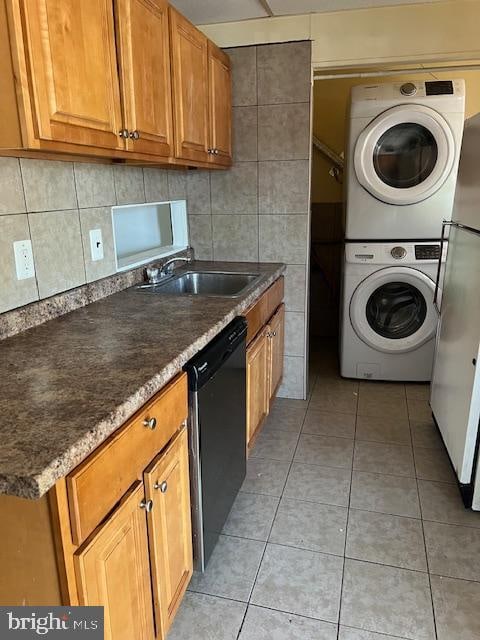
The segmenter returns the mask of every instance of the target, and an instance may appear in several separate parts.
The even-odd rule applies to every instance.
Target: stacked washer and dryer
[[[343,272],[340,355],[342,376],[365,379],[408,381],[430,381],[434,352],[434,342],[438,317],[434,303],[435,291],[447,250],[440,241],[443,220],[451,218],[464,121],[465,87],[463,80],[357,86],[352,91],[350,110],[346,175],[345,226],[345,255]]]

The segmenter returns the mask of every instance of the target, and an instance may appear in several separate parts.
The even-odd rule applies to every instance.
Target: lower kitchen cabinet
[[[270,389],[269,382],[269,340],[266,327],[253,341],[247,348],[247,445],[251,441],[257,430],[268,414],[269,408]]]
[[[188,460],[187,430],[184,426],[163,452],[145,469],[144,482],[137,481],[124,497],[114,511],[79,550],[75,553],[74,560],[80,603],[86,605],[100,605],[105,607],[105,640],[148,640],[165,637],[188,585],[193,569]]]
[[[269,400],[272,400],[277,391],[283,375],[284,342],[285,334],[285,305],[282,303],[268,323],[268,333],[270,341],[270,365],[271,369],[269,391]]]
[[[250,448],[269,412],[271,402],[275,396],[283,376],[283,369],[285,322],[285,306],[282,302],[283,294],[283,278],[279,278],[246,313],[248,328],[247,339],[251,339],[247,347],[247,443]]]
[[[90,542],[74,555],[74,559],[80,604],[85,605],[99,605],[104,607],[105,640],[151,640],[154,636],[153,614],[150,581],[150,571],[143,483],[137,482],[122,500],[117,508],[99,529]]]
[[[187,429],[183,428],[168,447],[147,469],[144,475],[146,499],[152,501],[153,507],[147,518],[148,522],[149,540],[157,635],[164,638],[170,627],[191,578],[193,565],[188,458],[188,448]]]

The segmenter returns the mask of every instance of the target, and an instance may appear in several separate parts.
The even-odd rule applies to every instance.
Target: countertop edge
[[[0,494],[30,499],[39,499],[51,489],[57,481],[68,474],[132,416],[182,370],[183,366],[199,351],[211,341],[228,323],[248,309],[286,270],[286,265],[280,265],[270,274],[264,277],[257,287],[233,307],[231,311],[193,342],[132,395],[127,398],[105,419],[95,425],[81,438],[72,445],[59,457],[55,459],[39,474],[32,476],[24,475],[0,474]]]

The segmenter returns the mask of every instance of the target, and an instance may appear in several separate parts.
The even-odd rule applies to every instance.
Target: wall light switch
[[[101,229],[94,229],[89,232],[90,236],[91,256],[92,261],[96,261],[104,259],[104,253],[102,235]]]
[[[35,271],[32,248],[32,244],[30,240],[24,240],[20,241],[15,241],[13,245],[15,260],[17,279],[22,280],[31,278],[35,276]]]

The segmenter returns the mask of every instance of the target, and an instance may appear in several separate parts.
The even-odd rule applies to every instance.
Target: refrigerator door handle
[[[445,242],[445,236],[446,228],[456,223],[444,220],[442,224],[442,230],[441,237],[440,250],[437,269],[437,273],[435,285],[435,289],[434,293],[433,304],[438,314],[440,315],[440,308],[441,306],[438,301],[439,287],[441,272],[443,256],[443,250]]]

